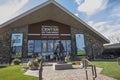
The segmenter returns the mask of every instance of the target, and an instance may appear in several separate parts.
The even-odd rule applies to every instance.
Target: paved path
[[[85,74],[85,70],[80,68],[78,65],[74,65],[73,67],[74,69],[60,70],[53,70],[52,66],[44,66],[43,69],[43,78],[46,80],[86,80]],[[99,73],[103,70],[101,68],[97,68],[97,75],[98,75],[96,79],[97,80],[117,80],[103,75]],[[28,70],[25,74],[25,75],[29,75],[38,77],[38,70],[32,70],[34,71]],[[92,77],[91,72],[92,74],[90,67],[88,70],[89,80],[92,80]]]

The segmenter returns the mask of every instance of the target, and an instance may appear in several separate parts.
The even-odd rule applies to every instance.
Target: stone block
[[[69,69],[73,69],[72,64],[65,64],[67,63],[60,64],[54,63],[53,65],[53,69],[56,70],[62,70]]]

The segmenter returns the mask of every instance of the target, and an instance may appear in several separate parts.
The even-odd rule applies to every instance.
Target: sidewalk
[[[44,66],[43,69],[43,78],[46,80],[86,80],[85,70],[80,68],[79,65],[73,65],[73,67],[74,69],[60,70],[53,70],[52,66]],[[99,73],[102,71],[102,68],[97,68],[97,76],[96,80],[117,80],[112,78],[111,78],[103,75]],[[32,70],[34,71],[30,70],[27,70],[29,71],[25,72],[25,75],[29,75],[38,77],[38,70]],[[90,68],[88,68],[88,73],[89,77],[88,78],[89,80],[93,80],[92,77],[91,73],[92,73]]]

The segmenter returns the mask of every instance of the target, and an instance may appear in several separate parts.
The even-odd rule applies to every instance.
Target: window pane
[[[59,40],[54,40],[54,51],[55,51]]]
[[[66,40],[67,46],[67,52],[70,53],[71,53],[71,40]]]
[[[62,43],[64,48],[64,51],[66,51],[66,40],[61,40]]]
[[[48,52],[53,52],[53,40],[48,40]]]
[[[42,52],[47,52],[47,40],[42,40]]]
[[[41,52],[41,40],[35,40],[35,47],[34,52]]]
[[[28,40],[28,55],[31,55],[33,53],[34,49],[34,40]]]

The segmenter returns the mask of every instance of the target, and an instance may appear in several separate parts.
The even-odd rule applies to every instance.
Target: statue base
[[[65,64],[67,63],[60,64],[62,63],[58,64],[56,63],[54,64],[53,65],[53,69],[56,70],[62,70],[69,69],[73,69],[72,64]]]

